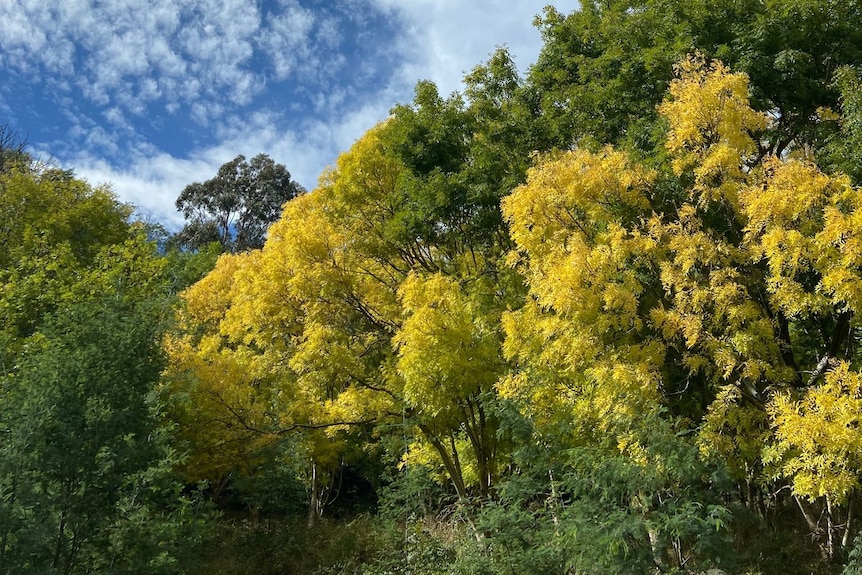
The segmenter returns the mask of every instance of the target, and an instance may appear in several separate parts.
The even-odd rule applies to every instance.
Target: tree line
[[[189,224],[160,251],[108,189],[90,187],[67,172],[3,166],[0,184],[4,230],[0,316],[4,345],[0,458],[0,573],[189,569],[218,514],[241,508],[253,520],[302,513],[308,531],[332,517],[375,517],[374,534],[402,528],[408,537],[376,540],[376,549],[344,557],[317,572],[387,573],[698,573],[714,567],[729,573],[857,572],[856,514],[862,458],[858,307],[862,302],[862,194],[859,168],[862,14],[854,2],[655,2],[587,2],[567,16],[550,7],[536,20],[545,46],[523,79],[504,48],[465,75],[463,92],[442,97],[433,82],[418,82],[413,102],[399,105],[338,158],[309,194],[292,182],[286,168],[264,156],[228,162],[211,181],[188,185],[176,202]]]

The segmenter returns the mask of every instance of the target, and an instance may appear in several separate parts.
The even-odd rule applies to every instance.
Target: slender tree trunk
[[[66,514],[64,510],[60,517],[57,533],[54,556],[53,558],[52,567],[57,568],[59,567],[62,548],[62,542],[65,530],[65,520]]]
[[[847,517],[844,526],[844,531],[841,542],[841,546],[846,549],[852,537],[851,533],[852,531],[852,526],[854,507],[854,498],[852,493],[848,501],[848,508]]]
[[[826,497],[826,519],[827,523],[826,530],[826,553],[828,561],[832,561],[834,557],[834,524],[832,516],[832,505],[828,494]]]
[[[551,499],[549,507],[552,518],[552,521],[554,525],[554,535],[558,537],[560,534],[559,528],[558,505],[559,501],[553,472],[550,468],[548,472],[550,483],[550,493]]]
[[[794,495],[793,498],[796,502],[798,506],[809,529],[811,530],[812,534],[817,532],[819,529],[819,524],[812,513],[810,508],[806,508],[806,504],[801,500],[799,496]]]
[[[647,532],[653,557],[653,560],[656,567],[660,572],[664,572],[666,569],[663,558],[664,553],[660,546],[658,534],[655,530],[649,529]]]
[[[451,456],[446,448],[438,438],[432,434],[430,429],[425,425],[420,424],[419,428],[440,456],[444,466],[453,484],[460,499],[466,499],[467,495],[466,488],[457,458],[457,450]]]
[[[317,474],[317,463],[312,459],[311,466],[311,489],[308,518],[308,527],[313,527],[318,519],[319,496]]]

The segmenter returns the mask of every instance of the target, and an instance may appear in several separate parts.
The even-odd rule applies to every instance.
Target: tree
[[[116,569],[131,573],[175,573],[181,549],[195,540],[197,519],[192,501],[181,495],[182,486],[172,468],[180,458],[169,446],[168,430],[161,417],[155,386],[163,366],[158,340],[160,328],[156,310],[146,305],[130,305],[112,297],[82,304],[73,304],[57,312],[30,341],[14,368],[7,368],[1,379],[0,431],[3,435],[0,453],[0,573],[86,573]]]
[[[303,193],[303,188],[293,180],[284,165],[275,163],[267,154],[259,154],[248,161],[241,155],[221,166],[215,177],[202,183],[196,182],[187,186],[181,193],[176,202],[176,206],[183,214],[187,222],[186,226],[179,232],[175,241],[185,248],[197,250],[212,242],[218,242],[226,252],[239,252],[262,247],[266,236],[267,227],[278,218],[285,202]]]
[[[862,195],[843,175],[826,175],[807,159],[762,155],[761,138],[770,138],[779,120],[750,108],[747,76],[695,57],[682,62],[660,111],[669,126],[666,144],[680,196],[668,203],[660,175],[610,147],[594,153],[583,149],[548,156],[503,203],[530,290],[527,306],[505,317],[506,351],[521,367],[501,391],[518,400],[538,429],[554,433],[560,421],[572,422],[577,444],[607,444],[610,458],[623,455],[646,463],[652,434],[642,420],[666,420],[682,443],[694,437],[704,457],[725,462],[751,510],[762,512],[768,504],[763,491],[778,492],[783,481],[791,480],[791,491],[827,558],[848,541],[848,512],[842,504],[852,498],[859,472],[853,433],[829,437],[856,425],[853,413],[859,375],[847,365],[854,360],[858,334],[855,327],[861,285],[857,227]],[[833,431],[808,437],[811,428]]]
[[[834,84],[840,93],[840,110],[821,110],[820,116],[824,118],[824,123],[829,120],[839,124],[840,129],[834,132],[826,138],[826,144],[818,156],[819,162],[833,171],[843,172],[850,176],[857,185],[862,181],[862,81],[858,67],[846,66],[836,71]]]
[[[566,149],[583,141],[627,147],[649,153],[661,150],[662,124],[656,110],[673,78],[672,65],[694,51],[719,59],[749,76],[753,108],[775,118],[759,142],[761,152],[779,155],[785,149],[823,146],[825,136],[836,131],[834,123],[817,120],[817,109],[837,109],[838,93],[833,83],[838,68],[857,63],[862,52],[862,16],[854,2],[803,0],[736,1],[690,0],[683,2],[660,0],[582,2],[580,9],[566,16],[550,7],[536,22],[545,40],[540,56],[530,72],[529,84],[541,112],[538,123],[551,145]]]
[[[509,244],[497,202],[509,181],[520,181],[526,160],[517,161],[494,150],[493,130],[504,130],[500,116],[519,82],[509,59],[501,52],[487,69],[476,70],[469,107],[457,96],[441,99],[432,83],[419,83],[414,104],[395,108],[391,119],[367,132],[322,179],[316,192],[289,201],[261,251],[242,256],[233,274],[227,271],[235,260],[226,257],[213,275],[188,291],[188,347],[176,357],[175,365],[193,365],[182,358],[201,357],[191,377],[200,390],[230,383],[236,403],[220,408],[240,433],[252,426],[271,437],[287,430],[328,430],[331,441],[344,428],[401,421],[415,438],[409,458],[439,468],[461,498],[492,495],[504,455],[494,410],[494,384],[503,368],[500,347],[499,315],[522,292],[518,278],[501,262]],[[261,428],[235,421],[246,412],[244,397],[260,397],[274,398],[256,404],[273,408]],[[249,367],[245,375],[214,380],[207,367],[229,357]],[[452,358],[433,369],[423,369],[422,362],[429,352]],[[226,279],[225,289],[203,286]],[[203,302],[219,300],[222,293],[226,299],[209,309]],[[474,313],[485,318],[474,326]]]
[[[0,176],[0,330],[18,344],[33,333],[44,315],[79,297],[81,290],[91,290],[82,281],[107,247],[123,243],[134,235],[128,220],[132,208],[120,202],[108,187],[94,188],[64,172],[53,170],[42,172],[14,168]]]
[[[0,263],[0,479],[0,573],[71,573],[116,569],[132,572],[175,572],[181,539],[196,537],[191,501],[181,495],[182,486],[172,468],[182,457],[171,448],[169,429],[162,417],[156,386],[164,364],[160,344],[172,291],[165,269],[167,262],[147,239],[145,227],[129,222],[131,207],[118,201],[108,187],[93,188],[62,169],[37,170],[15,167],[0,176],[0,219],[3,223]]]
[[[27,146],[27,142],[26,138],[22,138],[9,124],[0,124],[0,173],[4,173],[9,171],[14,167],[23,167],[29,164],[30,158],[26,150]]]

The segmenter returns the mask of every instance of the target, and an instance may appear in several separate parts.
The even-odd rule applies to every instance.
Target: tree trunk
[[[834,557],[834,545],[833,541],[835,536],[833,524],[832,511],[832,505],[830,499],[827,494],[826,499],[826,519],[827,523],[826,530],[826,555],[828,560],[831,561]]]
[[[440,456],[444,466],[453,484],[460,499],[465,500],[467,496],[466,488],[461,470],[460,465],[457,459],[457,450],[451,456],[447,449],[437,437],[432,434],[430,429],[425,425],[420,424],[419,428]]]
[[[659,571],[663,573],[666,569],[663,558],[664,553],[660,547],[660,543],[658,533],[652,529],[648,529],[647,532],[653,557],[654,564]]]
[[[62,543],[66,524],[65,520],[66,514],[64,510],[60,516],[58,528],[54,555],[52,565],[52,567],[57,568],[60,566],[60,562],[62,547]]]
[[[844,531],[841,542],[842,549],[846,549],[852,537],[851,533],[852,531],[852,526],[854,507],[854,497],[852,493],[848,500],[848,511],[846,520],[844,524]]]
[[[311,490],[308,517],[308,527],[313,527],[319,517],[320,496],[317,475],[317,463],[312,459],[311,466]]]
[[[814,535],[819,529],[819,523],[811,512],[810,506],[803,502],[798,495],[793,495],[793,498],[796,502],[805,520],[808,527]]]

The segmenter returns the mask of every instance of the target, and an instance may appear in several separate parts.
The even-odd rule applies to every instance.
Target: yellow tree
[[[829,526],[821,543],[831,555],[844,503],[860,471],[852,443],[844,451],[819,436],[803,440],[804,429],[829,419],[833,426],[852,428],[852,419],[825,412],[825,392],[851,412],[854,400],[854,320],[860,292],[859,193],[845,177],[822,174],[799,150],[783,157],[764,155],[756,136],[769,128],[770,118],[749,108],[747,77],[693,56],[680,64],[667,101],[659,108],[668,123],[667,148],[673,173],[660,175],[649,172],[624,154],[608,148],[594,153],[581,149],[546,157],[502,205],[518,250],[512,260],[525,274],[531,294],[526,307],[506,317],[506,351],[520,367],[504,384],[502,391],[524,400],[525,409],[537,422],[572,419],[574,442],[611,441],[612,450],[648,465],[637,438],[650,436],[640,423],[649,412],[663,413],[674,426],[694,429],[703,455],[723,458],[754,508],[767,504],[762,494],[763,484],[788,478],[812,527],[817,527],[817,509],[825,509]],[[813,461],[819,461],[819,491],[809,488]]]
[[[171,342],[174,374],[192,373],[185,386],[210,397],[190,404],[204,422],[222,420],[222,430],[210,436],[234,439],[252,453],[261,447],[248,439],[259,430],[272,440],[299,428],[318,438],[317,446],[365,424],[403,422],[419,436],[412,455],[427,451],[463,498],[472,487],[487,496],[498,473],[497,421],[488,405],[501,369],[498,282],[494,274],[479,274],[486,258],[465,240],[446,237],[444,249],[415,231],[409,215],[415,201],[415,176],[390,145],[398,133],[395,119],[371,129],[323,175],[316,191],[287,203],[282,218],[271,227],[263,249],[243,256],[223,257],[212,274],[186,292],[184,334]],[[442,359],[430,370],[422,365],[433,357]],[[449,223],[429,221],[429,228],[446,228]],[[452,217],[461,219],[465,210],[454,206]],[[220,451],[229,461],[239,454]],[[219,449],[206,449],[208,459]]]
[[[180,422],[181,435],[191,448],[185,470],[190,479],[211,481],[218,492],[233,476],[252,477],[258,475],[275,453],[289,452],[291,456],[305,456],[308,466],[283,461],[288,467],[298,467],[310,489],[309,521],[313,522],[322,513],[325,494],[339,465],[339,451],[343,446],[339,438],[326,436],[322,430],[334,426],[325,415],[331,407],[321,395],[325,392],[307,388],[290,363],[300,332],[298,310],[283,289],[268,292],[259,290],[260,282],[271,281],[274,270],[260,250],[237,255],[223,254],[210,273],[183,293],[178,329],[165,340],[170,362],[163,381],[174,399],[175,418]],[[282,449],[286,440],[292,449]]]
[[[438,274],[424,278],[412,273],[402,284],[399,290],[406,318],[393,340],[398,353],[397,370],[403,381],[403,400],[426,441],[434,448],[459,495],[466,497],[468,484],[477,484],[480,494],[487,496],[498,477],[498,437],[484,395],[491,394],[503,370],[499,338],[498,317],[483,310],[455,279]],[[470,453],[469,461],[463,456]]]
[[[213,482],[217,490],[233,470],[247,471],[255,464],[256,451],[273,439],[266,431],[267,389],[258,385],[263,373],[258,367],[254,354],[225,335],[221,327],[226,312],[233,304],[236,282],[240,273],[257,254],[238,255],[225,254],[220,257],[214,269],[200,281],[181,294],[184,305],[179,313],[179,330],[166,338],[165,346],[171,362],[165,376],[166,385],[174,397],[175,418],[181,423],[180,432],[191,448],[186,470],[191,480],[207,479]]]

